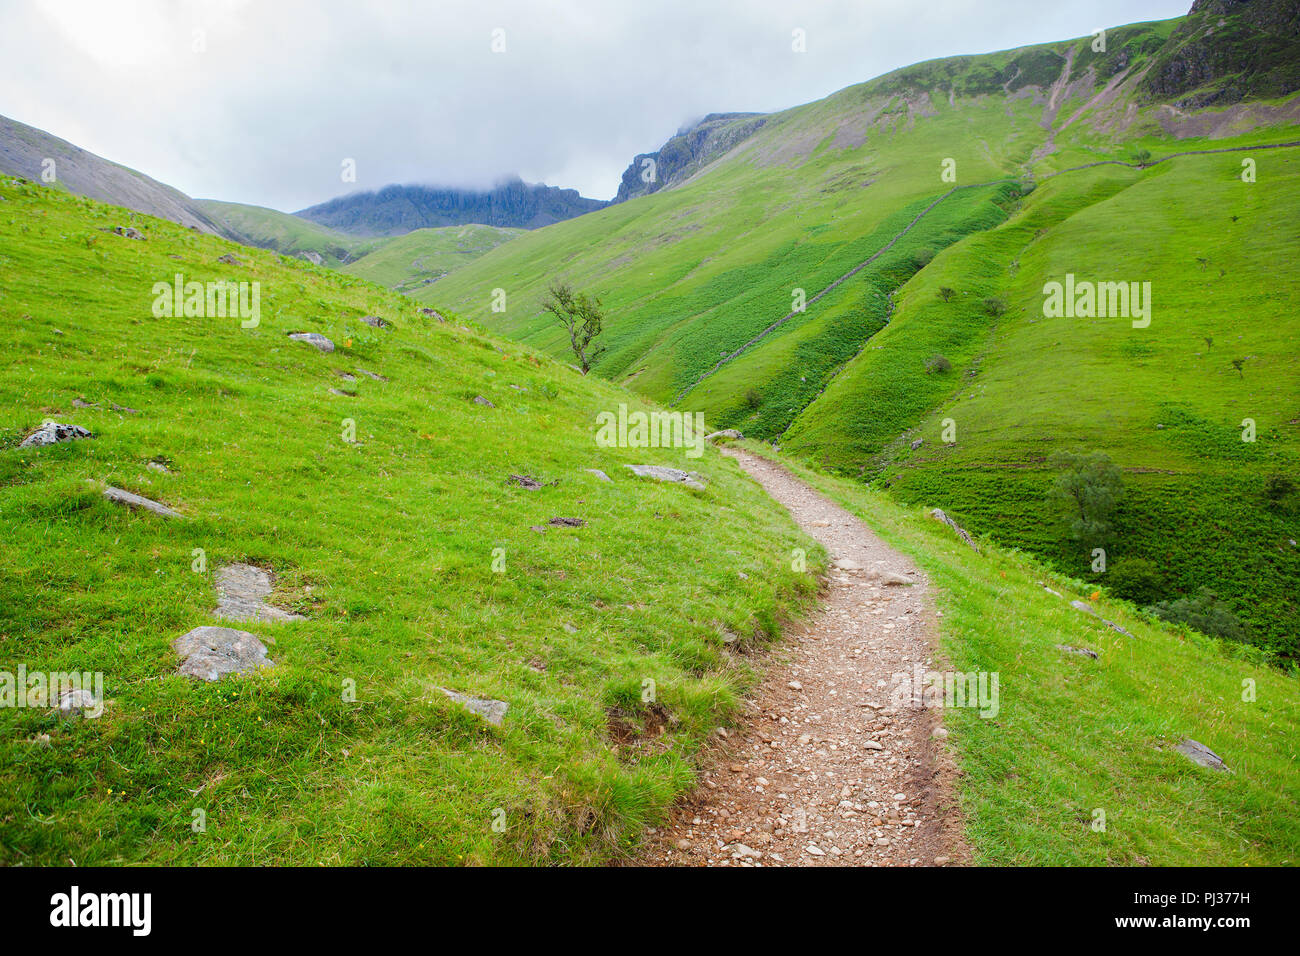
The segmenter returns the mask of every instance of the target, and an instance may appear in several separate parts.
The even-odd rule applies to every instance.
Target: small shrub
[[[1059,452],[1049,460],[1053,466],[1064,469],[1050,493],[1050,500],[1068,527],[1071,535],[1075,540],[1089,547],[1103,543],[1111,531],[1111,518],[1123,493],[1122,474],[1105,453],[1078,454]]]
[[[939,287],[938,294],[941,300],[945,302],[950,302],[954,294],[954,289],[944,286],[946,287]]]
[[[750,388],[745,392],[744,399],[744,403],[746,407],[752,410],[757,410],[763,403],[762,395],[754,388]]]
[[[1202,587],[1195,596],[1186,596],[1156,603],[1147,609],[1162,619],[1170,622],[1183,623],[1206,634],[1244,643],[1248,636],[1242,625],[1225,605],[1209,589]]]
[[[1165,590],[1164,578],[1157,566],[1152,561],[1139,557],[1126,557],[1116,561],[1106,573],[1105,581],[1110,590],[1119,597],[1129,600],[1139,605],[1150,605],[1157,601]]]
[[[936,353],[925,360],[924,365],[926,374],[930,374],[937,373],[942,374],[950,371],[952,367],[950,361],[943,354]]]
[[[995,317],[1000,316],[1005,313],[1007,307],[1005,299],[999,296],[994,296],[982,299],[982,306],[986,314]]]
[[[1290,510],[1292,499],[1297,489],[1295,481],[1285,475],[1272,475],[1266,479],[1264,487],[1264,494],[1266,506],[1270,511],[1281,512]]]

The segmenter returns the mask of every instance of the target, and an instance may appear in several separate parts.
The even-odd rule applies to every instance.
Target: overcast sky
[[[593,198],[611,198],[633,154],[653,151],[683,123],[712,111],[778,111],[917,61],[1089,35],[1096,28],[1183,15],[1191,0],[573,0],[55,0],[0,0],[0,112],[197,196],[252,203],[293,211],[340,194],[399,181],[483,187],[507,175],[574,188]],[[356,163],[356,184],[340,179],[345,158]],[[804,30],[806,53],[792,50],[795,29]]]

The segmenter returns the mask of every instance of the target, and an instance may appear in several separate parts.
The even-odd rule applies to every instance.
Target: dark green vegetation
[[[0,864],[586,862],[621,852],[692,780],[692,758],[706,735],[731,714],[751,673],[745,653],[779,633],[779,621],[811,598],[816,579],[789,570],[790,548],[812,546],[760,489],[714,453],[686,464],[681,451],[598,449],[593,438],[595,415],[635,398],[522,348],[422,316],[412,301],[355,278],[8,177],[0,181],[0,318],[8,338],[0,371],[0,671],[102,671],[107,701],[103,717],[62,722],[45,709],[0,708]],[[210,685],[177,675],[173,639],[214,619],[213,570],[235,560],[274,570],[274,603],[307,615],[300,623],[239,623],[266,642],[274,668]],[[236,318],[155,318],[153,285],[180,272],[189,280],[261,282],[261,325],[244,330]],[[709,481],[703,492],[632,477],[623,462],[649,462],[698,469]],[[37,449],[16,447],[46,416],[87,426],[96,437]],[[121,509],[100,494],[105,482],[166,503],[188,517],[170,521]],[[493,729],[443,696],[438,686],[509,702],[505,724]],[[291,331],[319,331],[338,346],[331,355],[285,337]],[[132,224],[148,237],[138,242],[102,230]],[[543,487],[528,491],[509,476],[534,476]],[[553,517],[582,518],[582,527],[551,527]],[[361,323],[363,314],[387,318],[384,331]],[[194,832],[194,810],[206,812],[206,832]],[[248,265],[218,264],[232,250]]]
[[[1300,655],[1300,521],[1267,490],[1300,472],[1300,318],[1300,149],[1280,145],[1300,141],[1292,4],[1258,0],[1247,4],[1200,4],[1189,18],[1108,29],[1104,51],[1091,38],[919,64],[765,119],[683,183],[516,239],[416,297],[447,305],[557,355],[568,345],[535,306],[547,282],[557,276],[602,297],[610,317],[596,371],[657,400],[705,413],[711,428],[737,427],[823,469],[890,487],[903,501],[940,505],[964,523],[1113,591],[1155,591],[1150,604],[1213,591],[1239,622],[1246,640],[1286,661]],[[1105,573],[1051,508],[1054,453],[1105,454],[1122,471],[1125,494],[1114,510]],[[1094,282],[1150,283],[1151,324],[1135,328],[1129,318],[1045,316],[1045,284],[1071,276]],[[1131,582],[1134,561],[1151,562],[1160,573]],[[497,287],[510,295],[505,314],[489,310]],[[1180,76],[1178,91],[1160,86],[1159,76]]]

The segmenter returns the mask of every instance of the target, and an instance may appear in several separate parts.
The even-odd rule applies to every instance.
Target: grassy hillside
[[[212,217],[226,223],[255,246],[291,256],[310,253],[320,257],[322,265],[337,267],[352,261],[383,245],[386,240],[358,238],[290,214],[259,206],[205,199],[196,201]]]
[[[361,258],[344,266],[344,271],[400,292],[407,293],[433,282],[466,265],[505,242],[523,234],[526,230],[471,224],[460,226],[422,229],[388,240]]]
[[[789,548],[808,545],[777,506],[719,456],[597,448],[594,417],[630,396],[516,346],[422,316],[411,301],[358,279],[26,183],[0,179],[0,315],[10,340],[0,367],[0,671],[102,671],[107,701],[102,717],[63,722],[44,709],[0,708],[0,863],[568,863],[609,857],[691,782],[691,755],[732,708],[750,673],[745,654],[812,594],[812,578],[789,571]],[[178,674],[173,639],[213,619],[215,569],[236,560],[274,571],[273,603],[306,616],[292,623],[240,623],[266,643],[274,668],[208,685]],[[188,279],[261,282],[261,325],[244,330],[236,318],[155,318],[153,287],[180,272]],[[646,461],[697,469],[708,481],[702,492],[634,478],[621,464]],[[37,449],[16,447],[46,417],[87,427],[96,437]],[[163,502],[187,516],[177,521],[128,511],[102,497],[104,482]],[[438,687],[508,702],[504,725],[495,729],[451,702]],[[319,331],[338,346],[331,355],[285,337],[291,331]],[[607,734],[612,717],[647,730],[617,746]],[[148,236],[139,242],[101,230],[130,223]],[[243,268],[216,262],[230,250],[251,261]],[[535,476],[545,487],[526,491],[510,475]],[[360,323],[363,314],[386,317],[387,331]],[[554,517],[581,518],[582,527],[551,527]],[[655,682],[655,703],[641,702],[646,680]],[[206,813],[206,831],[194,832],[195,810]]]
[[[1212,641],[1192,630],[1163,624],[1121,601],[1093,599],[1089,582],[1049,573],[1036,560],[985,541],[978,555],[922,509],[900,508],[891,496],[794,465],[796,472],[862,518],[894,545],[912,554],[938,587],[942,649],[934,669],[999,673],[999,713],[988,720],[969,707],[948,709],[943,718],[961,769],[958,788],[976,864],[1109,866],[1296,865],[1300,860],[1300,775],[1296,771],[1300,695],[1296,674],[1282,674],[1239,647]],[[1232,774],[1200,768],[1172,749],[1189,736],[1223,757]],[[1084,600],[1128,630],[1129,638],[1069,606],[1069,600]],[[1094,650],[1097,660],[1063,652],[1056,645]]]
[[[1154,597],[1171,600],[1208,588],[1228,603],[1253,643],[1289,660],[1300,651],[1300,504],[1294,492],[1268,497],[1297,475],[1300,379],[1296,357],[1297,148],[1268,148],[1300,141],[1300,96],[1248,100],[1253,90],[1295,90],[1285,63],[1263,70],[1252,50],[1274,44],[1257,6],[1108,30],[1105,50],[1094,50],[1091,38],[918,64],[779,115],[684,184],[531,234],[495,251],[416,297],[442,303],[560,356],[567,338],[537,307],[547,281],[560,276],[604,299],[610,318],[597,371],[654,399],[704,413],[715,427],[736,427],[830,470],[887,484],[905,501],[939,503],[973,526],[1120,593],[1120,581],[1091,571],[1092,553],[1068,536],[1044,502],[1058,474],[1046,465],[1053,451],[1104,452],[1124,470],[1127,489],[1108,548],[1109,563],[1152,562]],[[1045,318],[1043,286],[1069,274],[1087,281],[1151,282],[1154,310],[1151,327],[1136,330],[1124,319]],[[1181,76],[1176,94],[1193,98],[1162,101],[1156,76]],[[1243,86],[1224,79],[1235,63],[1253,79]],[[505,313],[489,309],[496,287],[509,295]],[[1242,442],[1244,419],[1255,422],[1256,441]],[[1206,29],[1220,49],[1205,61]],[[1254,163],[1254,180],[1243,181],[1243,158]],[[957,440],[942,438],[950,420]]]
[[[1290,543],[1300,533],[1300,511],[1288,500],[1273,508],[1264,492],[1269,479],[1300,474],[1300,366],[1296,361],[1300,285],[1291,266],[1300,243],[1300,148],[1179,157],[1141,172],[1111,165],[1062,175],[1041,185],[1008,222],[950,248],[900,290],[892,322],[783,437],[783,448],[849,474],[883,478],[903,500],[937,503],[1005,542],[1049,555],[1073,574],[1089,573],[1091,550],[1075,544],[1046,512],[1045,499],[1057,473],[1045,461],[1055,451],[1102,451],[1125,470],[1127,491],[1108,550],[1109,562],[1142,557],[1160,567],[1166,595],[1215,588],[1251,628],[1253,641],[1292,658],[1300,652],[1300,550]],[[1135,329],[1127,318],[1045,318],[1043,281],[1066,276],[1152,283],[1151,326]],[[934,353],[948,357],[952,371],[930,375],[923,364]],[[1254,183],[1241,182],[1242,157],[1254,155],[1260,173]],[[983,304],[992,296],[1006,303],[1006,313],[991,316]],[[1243,420],[1255,422],[1254,441],[1243,441]],[[955,441],[943,440],[944,422],[953,422]],[[939,295],[944,286],[955,290],[949,302]]]
[[[0,859],[5,863],[562,863],[604,860],[633,846],[642,826],[688,786],[701,739],[732,712],[752,672],[746,654],[808,600],[826,558],[730,460],[595,447],[594,415],[630,398],[625,391],[459,325],[426,320],[408,300],[355,277],[258,252],[242,270],[215,262],[234,245],[111,207],[0,179],[0,314],[15,342],[0,368],[0,671],[102,670],[107,701],[101,718],[62,721],[44,710],[0,708]],[[946,665],[1000,672],[1000,716],[990,721],[960,709],[944,716],[962,765],[961,795],[977,860],[984,863],[1285,864],[1297,860],[1296,679],[1104,598],[1102,609],[1135,635],[1126,639],[1043,591],[1039,581],[1081,598],[1088,587],[989,544],[976,556],[938,524],[870,489],[806,471],[805,475],[917,558],[939,586]],[[306,615],[295,623],[240,623],[267,644],[273,668],[210,685],[177,675],[173,638],[212,619],[214,568],[238,559],[275,571],[274,604]],[[231,278],[262,283],[261,325],[243,330],[236,319],[153,317],[151,288],[180,271],[196,281]],[[699,470],[708,480],[704,492],[632,480],[620,464],[647,460]],[[36,450],[16,445],[45,416],[86,426],[96,437]],[[188,517],[174,521],[122,510],[99,493],[104,481],[166,503]],[[509,703],[497,729],[448,701],[439,686]],[[1169,751],[1186,734],[1214,748],[1235,771],[1218,776]],[[327,334],[338,347],[328,356],[283,335],[301,329]],[[790,548],[810,549],[813,575],[789,571]],[[1056,642],[1097,649],[1100,661],[1059,655]],[[149,237],[135,242],[100,230],[131,223]],[[610,739],[611,720],[646,732]],[[533,475],[544,487],[526,491],[508,477]],[[361,324],[362,314],[388,318],[387,331]],[[555,516],[583,518],[578,528],[550,527]],[[1097,809],[1107,812],[1105,832],[1090,829]],[[1244,679],[1255,681],[1254,701],[1241,700]]]

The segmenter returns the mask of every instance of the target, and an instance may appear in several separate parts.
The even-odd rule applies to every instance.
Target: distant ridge
[[[192,198],[137,171],[110,161],[37,128],[0,116],[0,171],[41,183],[46,160],[54,160],[55,182],[73,193],[159,217],[205,232],[242,242],[244,238],[228,226],[209,217]]]
[[[523,182],[515,177],[487,190],[468,190],[425,185],[389,185],[376,191],[360,192],[337,198],[297,212],[296,216],[357,236],[397,236],[423,228],[469,224],[534,229],[603,208],[609,202],[582,197],[576,190]]]

